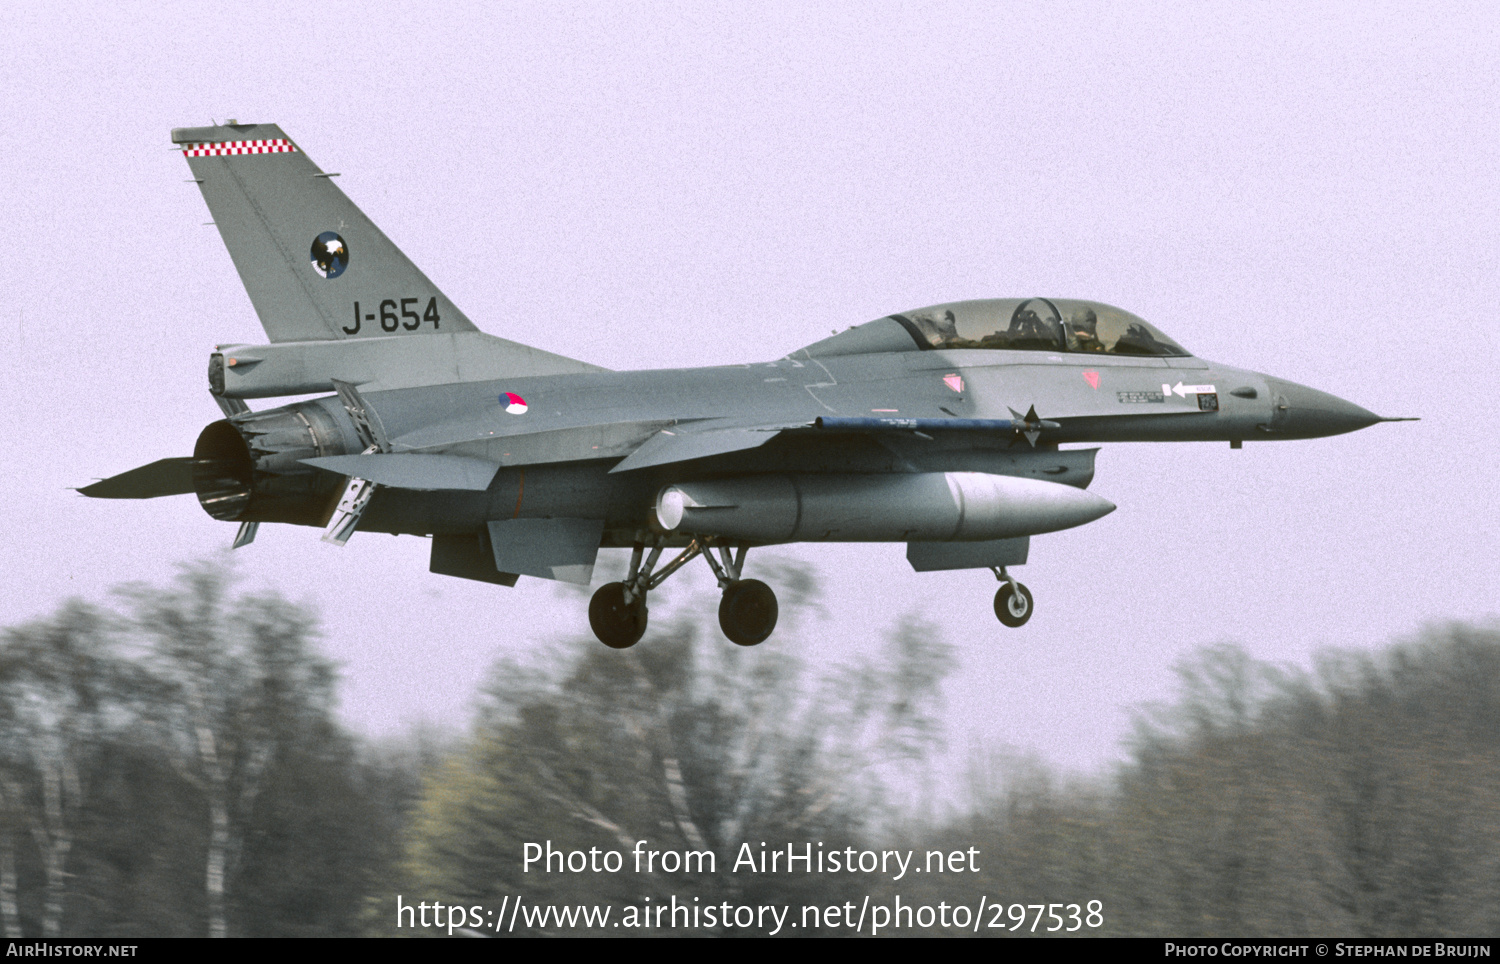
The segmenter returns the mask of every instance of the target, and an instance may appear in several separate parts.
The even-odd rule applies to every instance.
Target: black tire
[[[605,584],[593,595],[589,607],[589,617],[591,628],[598,639],[607,646],[616,649],[625,649],[632,646],[641,639],[647,626],[648,612],[643,595],[638,597],[627,605],[624,596],[625,585],[620,582]]]
[[[724,592],[719,609],[719,619],[722,631],[733,642],[742,646],[754,646],[766,640],[773,633],[779,614],[779,607],[773,590],[764,582],[752,579],[733,582]]]
[[[1014,628],[1024,625],[1030,618],[1034,610],[1033,598],[1028,588],[1019,583],[1015,584],[1020,594],[1013,594],[1008,583],[1002,585],[995,595],[994,602],[995,614],[1004,625]]]

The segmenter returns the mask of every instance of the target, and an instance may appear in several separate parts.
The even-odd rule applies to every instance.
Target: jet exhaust
[[[228,521],[271,521],[310,525],[320,525],[339,486],[338,476],[301,464],[300,459],[349,453],[350,449],[337,425],[322,406],[316,403],[303,403],[278,409],[239,415],[207,425],[196,442],[193,461],[193,487],[203,508],[213,518]]]
[[[1101,497],[1062,483],[973,472],[952,472],[862,476],[840,475],[780,475],[679,483],[662,488],[656,500],[657,523],[667,531],[716,536],[756,543],[803,541],[905,541],[990,540],[1040,534],[1082,525],[1110,513],[1116,506]]]

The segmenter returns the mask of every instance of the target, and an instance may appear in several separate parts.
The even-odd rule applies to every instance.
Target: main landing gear
[[[708,562],[722,591],[718,620],[725,636],[738,645],[753,646],[766,640],[774,630],[780,612],[774,592],[765,582],[740,577],[748,547],[711,546],[706,539],[695,539],[675,558],[658,572],[654,570],[663,550],[659,540],[646,555],[644,542],[637,542],[633,549],[629,571],[624,581],[606,584],[594,594],[589,607],[590,624],[595,634],[605,645],[618,649],[628,648],[640,640],[647,626],[647,593],[700,554]]]
[[[1031,617],[1034,607],[1032,595],[1027,588],[1008,575],[1004,566],[994,569],[997,578],[1003,583],[994,597],[994,611],[1000,622],[1009,627],[1015,628],[1024,625]]]
[[[779,614],[777,601],[773,590],[764,582],[754,579],[733,581],[724,589],[719,609],[719,620],[722,631],[733,642],[742,646],[756,645],[768,638],[774,630]]]
[[[635,644],[643,635],[647,625],[648,612],[644,594],[633,594],[628,591],[625,583],[616,582],[603,585],[592,597],[589,607],[589,620],[596,637],[607,646],[617,649],[625,649]]]

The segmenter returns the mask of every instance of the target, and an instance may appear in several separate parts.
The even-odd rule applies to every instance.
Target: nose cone
[[[1270,424],[1264,427],[1273,437],[1291,439],[1325,437],[1354,431],[1382,421],[1380,417],[1361,407],[1330,394],[1277,378],[1265,376],[1271,396],[1272,414]]]

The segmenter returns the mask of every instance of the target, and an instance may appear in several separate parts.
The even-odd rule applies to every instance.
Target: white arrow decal
[[[1216,392],[1216,387],[1212,385],[1202,385],[1184,386],[1180,380],[1175,387],[1163,383],[1162,392],[1165,397],[1174,394],[1180,397],[1184,397],[1188,394],[1193,393],[1211,394]]]

